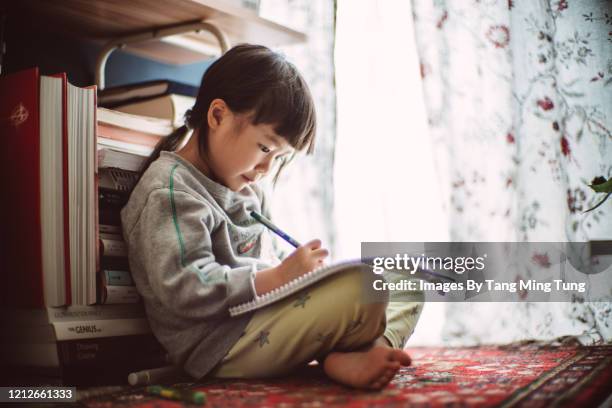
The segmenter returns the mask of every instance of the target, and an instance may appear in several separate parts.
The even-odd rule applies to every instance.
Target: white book
[[[60,320],[43,325],[37,326],[14,326],[4,327],[0,335],[0,339],[3,344],[12,343],[38,343],[53,342],[66,340],[133,335],[150,333],[150,326],[145,316],[140,317],[107,319],[94,319]]]
[[[58,77],[40,76],[40,182],[41,202],[45,204],[40,206],[41,218],[42,256],[44,297],[46,306],[60,306],[66,304],[66,288],[65,279],[66,269],[64,247],[64,222],[63,163],[64,159],[63,142],[64,102],[63,104],[64,77]]]
[[[134,304],[132,305],[95,305],[81,306],[77,305],[61,307],[48,307],[44,309],[6,309],[0,310],[0,325],[3,329],[6,327],[46,325],[50,323],[65,321],[99,320],[108,319],[139,318],[145,317],[145,312],[142,304]]]
[[[162,119],[131,114],[109,109],[98,107],[97,112],[99,121],[111,125],[139,131],[145,131],[148,133],[160,136],[168,136],[173,130],[172,120]]]
[[[136,318],[132,319],[108,319],[85,321],[59,321],[53,323],[57,341],[67,340],[92,338],[121,336],[141,334],[147,334],[151,332],[150,326],[146,318]]]
[[[102,137],[98,137],[97,141],[98,143],[98,149],[102,148],[106,148],[126,153],[147,157],[153,152],[154,148],[149,146],[142,145],[125,142],[113,139],[106,138]]]
[[[96,264],[98,245],[98,238],[96,234],[96,211],[98,198],[94,181],[97,170],[96,139],[96,87],[82,88],[67,84],[67,107],[68,153],[73,160],[69,160],[69,216],[72,304],[82,305],[95,303],[96,297]]]
[[[184,116],[187,110],[193,107],[195,103],[195,98],[187,96],[174,94],[167,94],[155,98],[139,101],[116,107],[115,109],[121,112],[149,117],[165,119],[171,121],[174,127],[181,127],[184,123]]]
[[[107,304],[123,304],[136,303],[140,301],[140,296],[135,286],[121,285],[123,286],[113,285],[108,285],[103,288],[103,294],[100,303]]]

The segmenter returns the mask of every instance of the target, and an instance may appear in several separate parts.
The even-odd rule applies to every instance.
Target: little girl
[[[307,85],[294,66],[278,54],[262,46],[240,45],[231,49],[209,67],[203,77],[195,105],[186,115],[186,124],[162,141],[149,160],[121,215],[132,275],[143,300],[153,333],[167,350],[172,361],[197,379],[207,375],[217,377],[259,378],[286,374],[317,358],[328,376],[341,383],[358,388],[380,389],[390,381],[401,366],[410,365],[410,358],[402,349],[406,338],[412,333],[420,312],[420,303],[362,303],[361,298],[361,276],[359,271],[349,271],[332,276],[284,300],[246,315],[230,317],[228,309],[281,286],[322,264],[328,253],[316,239],[302,245],[281,262],[275,256],[270,233],[249,215],[253,210],[269,217],[268,200],[258,183],[263,177],[280,171],[298,151],[313,152],[316,122],[314,104]],[[183,143],[191,129],[191,137]]]

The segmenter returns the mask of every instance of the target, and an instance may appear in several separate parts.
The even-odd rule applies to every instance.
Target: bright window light
[[[338,0],[335,58],[338,114],[337,119],[338,128],[335,165],[336,243],[334,259],[359,258],[361,241],[447,241],[449,237],[447,218],[442,208],[442,202],[428,129],[412,20],[410,1],[402,0],[373,1],[369,0]],[[443,304],[427,304],[411,345],[417,343],[431,344],[438,342],[443,320]]]

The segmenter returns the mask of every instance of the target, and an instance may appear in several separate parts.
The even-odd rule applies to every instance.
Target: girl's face
[[[248,114],[237,114],[232,112],[222,100],[214,100],[209,110],[208,159],[208,166],[219,182],[234,191],[238,191],[250,184],[256,182],[271,172],[281,160],[292,154],[294,150],[285,139],[274,133],[274,125],[266,124],[253,125]]]

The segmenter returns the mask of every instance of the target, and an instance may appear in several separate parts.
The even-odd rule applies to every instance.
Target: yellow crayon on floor
[[[183,390],[169,387],[165,387],[157,385],[146,386],[146,392],[151,395],[159,396],[163,398],[170,399],[192,404],[203,405],[206,401],[206,395],[203,391]]]

